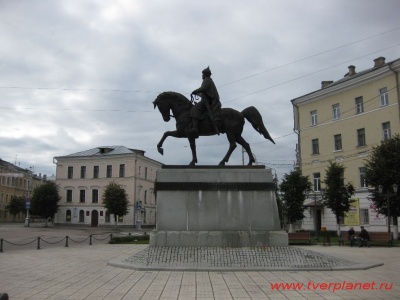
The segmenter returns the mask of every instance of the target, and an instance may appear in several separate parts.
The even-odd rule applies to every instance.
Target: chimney
[[[374,60],[374,65],[375,69],[376,67],[380,67],[384,65],[385,63],[385,57],[379,57],[375,59]]]
[[[322,81],[321,84],[321,89],[322,89],[328,86],[334,82],[332,81]]]
[[[349,65],[351,66],[348,66],[348,69],[349,71],[347,75],[350,76],[355,75],[356,73],[355,68],[357,68],[353,65]]]

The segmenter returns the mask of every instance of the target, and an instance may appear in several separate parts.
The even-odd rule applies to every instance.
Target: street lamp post
[[[393,196],[397,195],[398,187],[398,185],[397,184],[393,184],[392,188],[393,188],[394,193],[392,194],[389,193],[383,194],[383,186],[381,185],[379,185],[378,190],[379,188],[379,193],[385,197],[386,197],[387,203],[387,210],[388,226],[388,230],[389,234],[391,232],[390,223],[390,197]]]

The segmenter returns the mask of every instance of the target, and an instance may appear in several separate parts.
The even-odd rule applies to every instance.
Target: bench
[[[294,241],[292,240],[300,241],[304,240],[308,241],[309,245],[311,245],[311,243],[310,232],[306,231],[302,231],[300,232],[288,233],[288,237],[289,241]]]
[[[369,242],[386,242],[389,247],[393,245],[393,242],[391,233],[385,232],[369,232]],[[351,244],[351,242],[348,238],[348,232],[346,231],[341,233],[341,237],[338,239],[339,245],[339,246],[344,245],[346,241]],[[360,232],[355,232],[355,237],[359,237],[358,236]]]

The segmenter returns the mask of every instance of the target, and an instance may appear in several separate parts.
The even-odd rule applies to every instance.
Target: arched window
[[[66,213],[66,222],[71,222],[71,210],[67,210]]]
[[[79,215],[79,222],[80,222],[84,223],[85,215],[84,210],[80,210]]]
[[[105,216],[105,221],[106,223],[110,223],[110,214],[107,209]]]

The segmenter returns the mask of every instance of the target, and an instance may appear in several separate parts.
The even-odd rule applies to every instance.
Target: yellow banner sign
[[[345,226],[356,226],[360,225],[359,203],[359,198],[353,198],[352,201],[349,211],[345,214],[344,222]]]

